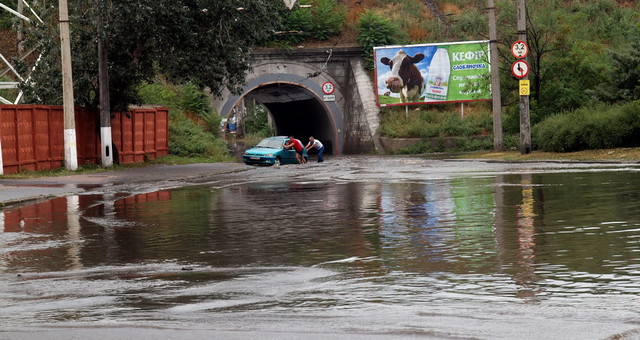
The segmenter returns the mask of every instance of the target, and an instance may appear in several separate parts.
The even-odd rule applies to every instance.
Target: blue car
[[[264,139],[254,147],[246,150],[243,156],[243,159],[246,164],[253,165],[269,165],[292,164],[297,164],[297,161],[295,157],[295,150],[291,149],[285,149],[284,146],[289,140],[287,136],[278,136],[274,137],[269,137]],[[303,156],[308,160],[307,149],[303,150]]]

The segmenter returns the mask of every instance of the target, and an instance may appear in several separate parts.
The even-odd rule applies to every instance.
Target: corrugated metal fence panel
[[[118,149],[119,154],[119,158],[120,163],[124,164],[131,163],[135,163],[134,159],[133,130],[133,116],[128,117],[123,113],[119,113],[116,115],[120,117],[121,133],[121,145],[115,145]]]
[[[113,158],[114,162],[120,161],[116,158],[121,157],[118,153],[120,152],[122,144],[123,144],[122,139],[122,135],[123,137],[122,131],[121,114],[117,113],[113,115],[111,120],[112,136],[112,142],[116,149],[112,150],[113,154]]]
[[[16,118],[15,120],[16,108],[10,109],[3,109],[0,118],[0,130],[2,141],[3,164],[5,173],[16,173],[19,169],[19,163],[18,152]]]
[[[144,110],[132,110],[133,122],[133,134],[134,156],[134,162],[143,162],[144,160],[145,149],[144,146],[144,123],[145,125],[144,117]]]
[[[157,108],[155,116],[156,120],[155,127],[156,131],[155,136],[155,143],[156,157],[168,155],[169,147],[168,149],[169,133],[168,127],[169,119],[169,114],[168,109],[162,108]]]
[[[168,154],[168,109],[164,108],[134,108],[129,111],[128,115],[124,113],[115,113],[111,121],[112,129],[112,138],[118,154],[120,164],[144,162],[146,158],[151,159],[155,159]],[[157,124],[159,120],[162,124]]]
[[[147,159],[154,159],[168,154],[168,109],[164,108],[136,108],[130,110],[128,115],[124,113],[116,113],[112,119],[112,139],[119,155],[119,162],[122,164],[143,162]]]
[[[55,115],[63,116],[62,109],[58,109],[43,107],[33,107],[35,142],[35,156],[38,162],[38,169],[50,169],[59,167],[63,162],[63,153],[62,148],[56,148],[55,145],[58,144],[62,145],[63,141],[63,137],[62,130],[56,134],[56,128],[63,129],[61,125],[55,126]]]
[[[78,162],[79,165],[88,164],[96,164],[100,159],[100,152],[99,135],[98,120],[99,114],[97,111],[79,107],[75,109],[75,120]]]
[[[143,110],[142,114],[144,121],[144,131],[143,135],[144,141],[144,148],[145,152],[150,159],[156,159],[155,146],[156,139],[155,137],[156,121],[155,116],[155,111]]]
[[[34,112],[33,107],[23,108],[25,107],[18,107],[16,111],[17,141],[18,147],[18,157],[22,168],[28,170],[37,170],[37,161],[35,151],[34,138],[35,140],[34,117]]]
[[[64,165],[64,114],[62,106],[26,105],[0,105],[0,136],[2,143],[3,169],[5,174],[15,173],[24,170],[37,170],[57,168]],[[144,162],[145,157],[152,159],[168,154],[168,110],[163,108],[151,108],[149,109],[133,109],[130,113],[130,117],[123,113],[115,113],[111,121],[113,143],[116,147],[120,163]],[[75,111],[76,117],[76,140],[79,164],[100,163],[100,141],[98,123],[98,111],[77,107]]]
[[[51,160],[52,168],[56,168],[64,166],[64,109],[60,106],[47,111],[49,119],[50,152],[51,152],[50,156]]]

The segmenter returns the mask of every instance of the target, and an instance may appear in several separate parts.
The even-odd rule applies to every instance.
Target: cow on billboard
[[[401,103],[418,102],[422,93],[425,89],[425,84],[424,79],[421,73],[415,65],[424,59],[424,54],[418,53],[413,56],[409,56],[402,50],[398,50],[394,57],[390,58],[384,57],[380,59],[381,63],[390,67],[391,71],[391,75],[385,80],[386,87],[393,93],[399,93]]]

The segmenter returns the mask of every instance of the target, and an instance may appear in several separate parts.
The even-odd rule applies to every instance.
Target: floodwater
[[[264,175],[289,169],[256,168],[260,181],[218,181],[143,193],[95,193],[69,196],[3,210],[0,228],[0,339],[71,337],[84,338],[131,338],[136,333],[155,338],[292,338],[565,339],[640,339],[640,172],[635,168],[544,171],[489,172],[426,178],[387,176],[328,180]]]

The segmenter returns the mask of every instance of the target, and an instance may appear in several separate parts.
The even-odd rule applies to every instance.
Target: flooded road
[[[325,338],[530,339],[640,339],[640,166],[623,164],[495,163],[438,160],[403,157],[336,158],[320,165],[268,167],[249,167],[242,171],[166,187],[108,188],[3,209],[0,226],[0,339],[104,338],[274,339]]]

